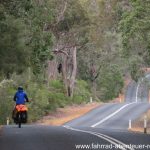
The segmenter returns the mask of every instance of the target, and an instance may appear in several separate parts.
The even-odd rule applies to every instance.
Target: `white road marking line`
[[[143,81],[143,77],[142,80],[138,83],[136,91],[136,104],[138,101],[138,95],[139,87],[142,81]]]
[[[116,111],[105,118],[104,118],[98,122],[92,125],[91,127],[95,127],[101,124],[115,115],[122,110],[128,106],[133,104],[137,102],[132,102],[134,103],[130,103],[123,106]]]
[[[136,102],[138,102],[138,95],[139,87],[141,83],[142,81],[143,83],[144,78],[146,78],[150,76],[150,74],[146,75],[143,79],[142,77],[141,82],[140,80],[137,86],[136,93]]]
[[[67,129],[74,131],[83,132],[81,133],[86,133],[97,136],[98,137],[116,146],[117,148],[119,145],[121,150],[125,150],[129,149],[130,150],[135,150],[132,148],[126,148],[126,145],[128,145],[116,139],[111,137],[104,134],[99,133],[95,132],[82,130],[73,128],[69,126],[62,126],[65,127]]]

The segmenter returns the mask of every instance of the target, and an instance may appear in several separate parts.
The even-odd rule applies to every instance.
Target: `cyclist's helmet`
[[[20,85],[18,88],[19,91],[22,91],[23,89],[22,85],[21,87]]]

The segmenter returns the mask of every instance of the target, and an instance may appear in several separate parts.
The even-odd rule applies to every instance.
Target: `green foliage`
[[[16,17],[16,18],[21,17],[26,15],[26,12],[30,10],[31,7],[32,9],[31,0],[25,0],[27,1],[21,0],[4,0],[0,2],[5,6],[5,9],[6,7],[8,13],[11,14]]]
[[[3,80],[0,84],[0,124],[6,124],[6,119],[7,117],[11,118],[11,115],[13,114],[11,114],[14,107],[13,100],[12,102],[14,92],[15,92],[13,85],[13,82],[10,80]]]
[[[86,15],[85,17],[85,13],[83,9],[79,3],[79,2],[73,0],[69,0],[67,4],[68,6],[66,11],[65,12],[64,16],[65,18],[61,21],[60,21],[58,25],[58,29],[61,31],[68,31],[72,28],[76,26],[84,26],[88,23],[88,19]]]
[[[1,4],[0,6],[0,16],[1,14],[0,21],[0,61],[0,72],[5,74],[9,78],[11,73],[17,71],[15,72],[21,73],[26,68],[28,64],[26,55],[29,55],[29,51],[26,48],[24,38],[24,31],[21,31],[25,28],[24,27],[22,20],[18,19],[16,19],[11,15],[7,14],[5,9]]]
[[[124,56],[127,58],[128,64],[130,66],[128,66],[131,76],[133,80],[138,81],[138,78],[142,76],[143,74],[142,70],[141,72],[141,67],[150,65],[150,45],[149,47],[150,39],[149,37],[150,33],[150,14],[150,1],[148,0],[144,1],[138,0],[130,0],[129,3],[128,9],[123,12],[122,15],[119,25],[120,31],[122,35],[122,39],[123,55]]]
[[[45,28],[45,25],[49,22],[51,22],[51,10],[46,0],[41,6],[36,0],[31,1],[29,0],[25,1],[21,0],[9,0],[11,1],[4,0],[4,1],[0,3],[0,32],[1,36],[0,41],[0,72],[2,72],[8,76],[12,73],[15,72],[22,73],[29,65],[33,68],[33,72],[36,74],[42,73],[45,69],[47,60],[52,59],[50,52],[51,51],[52,41],[52,36],[51,32],[47,32]]]
[[[27,93],[28,96],[31,101],[31,102],[27,104],[29,111],[29,122],[33,122],[39,119],[44,115],[50,113],[48,112],[54,111],[59,107],[63,107],[69,104],[76,103],[78,104],[89,101],[90,94],[90,90],[88,85],[85,81],[81,80],[77,81],[77,85],[76,87],[74,96],[72,100],[65,95],[64,91],[64,87],[62,82],[58,80],[52,81],[48,87],[47,88],[45,84],[40,84],[36,82],[31,81],[25,76],[28,74],[20,75],[15,75],[14,73],[12,80],[3,80],[0,84],[0,115],[3,117],[0,117],[0,124],[4,124],[6,123],[6,119],[7,117],[11,118],[13,107],[14,106],[13,97],[16,91],[17,87],[17,85],[22,85]],[[17,83],[16,79],[17,77],[18,81]],[[24,80],[24,82],[21,81]],[[13,122],[12,119],[11,122]]]
[[[120,30],[122,34],[122,42],[124,53],[124,55],[129,57],[131,54],[138,55],[141,57],[143,57],[145,62],[148,64],[149,64],[150,57],[149,52],[149,38],[150,30],[149,32],[150,26],[150,20],[150,1],[148,0],[144,1],[138,0],[130,0],[130,9],[129,9],[123,13],[122,18],[120,22]]]
[[[143,76],[144,74],[144,73],[141,68],[142,68],[141,63],[141,58],[137,57],[133,57],[130,61],[129,64],[130,68],[129,66],[131,76],[133,80],[135,80],[137,82],[139,78]]]
[[[50,87],[60,90],[62,90],[64,87],[62,81],[58,80],[54,80],[50,81],[50,85],[49,83]]]
[[[28,95],[32,98],[32,100],[29,106],[29,120],[30,122],[34,121],[38,119],[42,116],[45,115],[46,111],[47,111],[46,108],[49,103],[48,102],[48,95],[49,91],[48,90],[44,85],[40,85],[36,83],[32,82],[29,82],[27,90]]]
[[[67,96],[66,97],[64,93],[56,92],[52,92],[50,93],[49,94],[49,106],[48,104],[47,109],[52,110],[56,110],[56,108],[61,107],[63,107],[67,104],[69,104],[69,98]]]
[[[0,81],[2,81],[0,84],[0,113],[3,117],[0,118],[0,123],[5,123],[6,116],[11,116],[11,112],[13,104],[12,97],[18,85],[22,85],[33,100],[29,105],[29,121],[31,122],[52,111],[59,107],[64,107],[66,104],[88,102],[89,98],[92,94],[97,98],[101,100],[110,100],[117,96],[123,87],[123,79],[122,75],[129,72],[134,80],[137,81],[142,75],[141,67],[150,64],[150,0],[131,0],[127,1],[109,0],[111,1],[101,0],[94,1],[88,0],[81,0],[77,1],[73,0],[46,0],[42,1],[32,0],[4,0],[0,2]],[[52,81],[47,81],[46,66],[47,68],[47,61],[53,59],[51,52],[54,48],[73,47],[75,44],[77,48],[77,68],[78,72],[75,87],[74,95],[72,99],[67,97],[65,91],[64,83],[59,79]],[[70,49],[67,48],[67,52],[70,57],[68,60],[68,65],[72,66]],[[122,57],[122,52],[127,57]],[[3,80],[9,78],[13,80]],[[89,86],[93,84],[93,88]]]
[[[45,69],[47,60],[48,60],[52,59],[51,54],[52,38],[52,34],[45,29],[45,27],[47,24],[47,23],[51,22],[52,18],[50,6],[48,5],[47,4],[48,1],[46,1],[41,4],[35,1],[33,1],[32,4],[32,8],[28,11],[27,16],[25,21],[27,22],[27,27],[29,28],[30,34],[29,33],[30,38],[28,42],[32,52],[31,53],[30,62],[31,60],[31,65],[33,68],[33,72],[38,75],[38,74],[43,72]]]
[[[124,83],[121,73],[117,65],[111,65],[106,68],[105,67],[103,71],[100,75],[100,78],[98,79],[98,83],[100,90],[99,89],[100,94],[99,97],[100,99],[105,101],[106,100],[110,100],[118,96],[118,95],[121,91],[123,87]]]
[[[40,84],[36,82],[29,81],[26,87],[26,90],[28,94],[32,99],[31,103],[29,105],[29,121],[32,122],[38,119],[44,115],[50,112],[50,111],[54,111],[59,107],[64,107],[65,105],[70,103],[70,102],[66,95],[65,97],[63,83],[59,81],[52,81],[49,86],[48,88],[44,83],[40,83]]]
[[[83,80],[78,80],[76,84],[75,93],[74,92],[73,102],[79,104],[80,104],[84,102],[89,102],[90,96],[91,96],[90,89],[90,88],[87,82]]]

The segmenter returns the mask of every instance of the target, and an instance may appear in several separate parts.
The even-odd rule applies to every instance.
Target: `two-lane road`
[[[148,150],[150,149],[150,145],[148,145],[148,144],[150,140],[150,136],[148,135],[133,133],[125,132],[116,130],[109,130],[96,128],[84,127],[78,127],[78,129],[69,127],[62,127],[40,126],[35,126],[27,125],[29,126],[24,126],[20,129],[15,126],[4,127],[3,132],[0,136],[0,149],[3,150],[57,150],[68,150],[85,149],[104,150],[109,149],[116,150],[114,149],[129,150],[133,150],[137,148],[123,148],[127,143],[127,146],[134,146],[138,147],[140,145],[147,146],[142,148],[144,149],[142,150]]]
[[[60,127],[43,126],[33,125],[27,125],[20,129],[15,125],[11,126],[7,126],[3,127],[2,131],[0,131],[0,150],[61,150],[71,150],[82,149],[99,150],[97,149],[103,150],[110,149],[114,150],[118,149],[125,150],[150,150],[150,135],[141,134],[137,133],[131,133],[127,131],[129,119],[133,120],[137,118],[149,109],[150,109],[150,105],[148,102],[148,91],[146,86],[144,86],[144,83],[140,82],[137,84],[132,81],[128,88],[126,94],[126,103],[120,103],[116,104],[112,103],[106,104],[95,109],[83,116],[71,121]],[[119,148],[116,146],[120,146]]]
[[[92,127],[101,128],[112,129],[127,130],[129,125],[129,120],[134,120],[138,118],[141,115],[146,112],[146,110],[150,109],[150,104],[146,103],[126,103],[124,104],[107,104],[102,107],[99,107],[93,110],[89,113],[79,118],[69,122],[69,123],[64,124],[66,125],[74,127]]]

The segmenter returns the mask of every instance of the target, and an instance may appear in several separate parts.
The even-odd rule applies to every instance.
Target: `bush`
[[[29,111],[29,115],[28,120],[29,122],[33,122],[39,119],[46,114],[47,114],[52,111],[54,111],[59,107],[63,107],[69,104],[76,103],[78,104],[89,101],[90,94],[88,85],[85,81],[81,80],[77,81],[76,85],[73,99],[70,98],[65,95],[65,89],[62,81],[58,80],[51,81],[48,88],[47,83],[34,81],[29,80],[26,73],[25,73],[21,75],[13,75],[12,80],[3,80],[0,84],[0,124],[6,124],[6,119],[7,117],[11,118],[12,114],[12,111],[15,103],[13,101],[13,97],[17,89],[18,85],[22,85],[24,88],[30,100],[32,98],[32,102],[27,104]]]
[[[124,83],[122,76],[118,67],[119,66],[114,65],[110,65],[109,67],[104,69],[98,81],[98,86],[100,90],[99,89],[100,96],[99,94],[100,99],[104,101],[106,100],[110,100],[118,96],[118,95],[121,91],[123,87]]]
[[[15,89],[14,91],[14,89],[12,80],[3,80],[0,84],[0,124],[6,124],[6,119],[7,117],[11,118],[12,114],[12,111],[14,107],[13,97]]]
[[[49,84],[50,86],[51,87],[55,89],[60,89],[60,90],[64,89],[63,82],[59,80],[54,80],[49,82],[51,83]]]
[[[63,107],[69,103],[69,98],[66,97],[64,93],[64,87],[62,82],[58,80],[55,80],[50,82],[49,87],[46,86],[46,84],[38,84],[35,82],[30,82],[28,83],[27,92],[30,97],[32,97],[33,100],[32,101],[30,105],[29,103],[29,121],[32,122],[38,119],[44,115],[50,113],[48,112],[54,111],[59,107]]]
[[[77,80],[77,81],[74,93],[73,102],[79,104],[83,103],[84,102],[88,102],[90,98],[91,95],[89,86],[86,81],[82,80]]]

